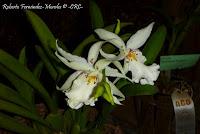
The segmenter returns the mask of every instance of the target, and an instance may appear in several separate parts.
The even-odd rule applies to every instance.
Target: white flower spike
[[[99,53],[99,51],[104,41],[101,41],[96,43],[91,47],[89,51],[87,60],[83,58],[69,53],[64,51],[63,49],[58,46],[57,41],[56,44],[57,48],[56,55],[64,64],[71,68],[78,71],[69,76],[65,83],[59,88],[57,89],[63,91],[67,97],[66,100],[69,106],[73,109],[78,109],[84,105],[84,104],[87,105],[94,106],[97,99],[95,99],[91,96],[95,87],[96,87],[98,83],[102,81],[103,75],[102,70],[106,68],[106,67],[112,62],[105,59],[102,59],[98,61],[97,60]],[[121,96],[119,97],[123,98],[122,94],[117,88],[111,88],[112,95],[113,98],[115,103],[119,104],[121,100],[119,100],[113,95]],[[113,84],[112,86],[109,87],[113,87]],[[113,92],[112,89],[114,90]]]
[[[153,22],[146,27],[137,31],[134,35],[132,35],[125,45],[125,44],[119,36],[103,29],[96,29],[95,31],[100,38],[111,43],[118,48],[119,48],[119,52],[120,52],[118,56],[111,54],[107,54],[101,50],[100,51],[101,55],[107,59],[116,62],[116,60],[119,60],[124,59],[124,63],[123,72],[125,74],[129,71],[131,71],[132,75],[132,77],[131,81],[137,83],[154,85],[154,81],[156,81],[158,77],[160,72],[159,69],[159,65],[154,64],[150,66],[143,65],[146,60],[145,56],[143,56],[141,51],[137,48],[140,48],[146,41],[150,35],[154,24],[154,22]],[[120,71],[122,69],[117,66],[115,67],[118,67]],[[110,41],[108,40],[112,40],[112,42]]]

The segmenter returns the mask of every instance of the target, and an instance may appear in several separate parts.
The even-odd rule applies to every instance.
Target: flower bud
[[[112,96],[110,85],[106,82],[104,82],[105,91],[104,91],[103,95],[104,99],[105,99],[113,105],[114,105],[113,94]]]
[[[95,99],[96,99],[101,96],[103,95],[105,89],[103,85],[101,84],[97,86],[94,90],[92,95],[94,98]]]
[[[120,30],[120,21],[121,20],[117,19],[117,22],[115,30],[115,34],[119,34]]]

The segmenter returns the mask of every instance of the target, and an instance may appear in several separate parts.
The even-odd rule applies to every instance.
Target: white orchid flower
[[[103,29],[96,29],[95,31],[99,37],[101,39],[111,43],[119,49],[119,55],[109,54],[105,53],[101,48],[100,52],[102,56],[109,60],[114,61],[117,63],[116,60],[120,60],[124,59],[124,63],[123,72],[125,74],[129,71],[131,71],[132,75],[132,77],[131,81],[137,83],[154,85],[154,81],[156,81],[158,77],[160,72],[159,70],[159,66],[160,65],[154,64],[150,66],[146,66],[144,63],[146,60],[145,56],[143,56],[141,51],[137,48],[140,48],[146,41],[150,35],[154,24],[154,22],[153,22],[146,27],[137,31],[134,35],[132,35],[125,45],[124,41],[117,35],[111,32],[107,31]],[[119,63],[117,67],[121,70],[122,70]]]
[[[103,75],[102,70],[106,68],[111,62],[105,59],[102,59],[97,61],[98,56],[101,45],[105,42],[101,41],[96,43],[91,47],[89,51],[87,60],[84,58],[75,55],[69,54],[71,53],[66,52],[56,44],[57,48],[56,55],[65,65],[77,71],[70,75],[66,81],[62,86],[62,87],[57,89],[63,91],[67,97],[66,101],[70,107],[74,109],[78,109],[84,105],[84,104],[87,105],[94,106],[97,99],[94,99],[94,97],[91,97],[93,90],[97,85],[98,83],[102,81]],[[120,104],[121,100],[114,96],[115,95],[116,95],[124,99],[125,98],[123,94],[115,87],[116,86],[109,81],[108,80],[109,85],[110,85],[113,98],[113,99],[116,104]],[[111,73],[106,76],[110,76],[108,75],[116,76],[120,74],[113,74]]]

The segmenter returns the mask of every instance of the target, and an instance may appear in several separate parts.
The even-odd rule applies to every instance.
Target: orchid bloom
[[[70,75],[63,85],[59,88],[57,89],[63,91],[67,97],[66,100],[69,106],[74,109],[78,109],[84,105],[88,105],[93,106],[95,105],[95,101],[97,101],[97,98],[92,97],[92,94],[95,87],[96,87],[98,83],[102,81],[103,75],[102,70],[106,68],[111,62],[105,59],[102,59],[97,61],[98,56],[101,45],[105,42],[101,41],[96,43],[91,47],[89,51],[87,61],[86,59],[69,53],[64,51],[63,49],[58,46],[57,42],[56,41],[57,50],[55,53],[58,58],[67,66],[77,71]],[[106,82],[110,85],[111,93],[115,104],[121,104],[120,101],[124,100],[125,96],[118,90],[114,84],[107,79],[106,78]],[[106,76],[115,76],[117,75],[111,73]],[[120,99],[119,99],[113,95],[116,95],[122,98]]]
[[[155,63],[149,66],[147,66],[144,64],[146,60],[145,56],[143,56],[141,51],[137,48],[140,48],[146,41],[150,35],[154,24],[154,22],[153,22],[146,27],[137,31],[134,35],[132,35],[125,45],[124,41],[117,35],[111,32],[107,31],[103,29],[96,29],[95,31],[99,37],[99,38],[108,42],[112,44],[118,48],[119,50],[119,55],[109,54],[105,53],[102,49],[100,51],[101,55],[107,59],[113,61],[116,63],[118,63],[115,61],[124,59],[124,62],[123,71],[125,75],[128,71],[131,71],[132,75],[132,77],[131,81],[136,83],[147,84],[154,85],[154,81],[156,81],[158,77],[160,72],[159,69],[159,65],[155,64]],[[122,67],[120,67],[119,62],[117,67],[121,70]]]

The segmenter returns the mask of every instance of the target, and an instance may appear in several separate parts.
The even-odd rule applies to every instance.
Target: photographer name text
[[[39,3],[35,4],[16,4],[10,3],[8,4],[4,4],[2,5],[2,9],[7,10],[14,10],[18,9],[25,10],[32,9],[43,10],[41,9],[48,10],[55,10],[68,9],[75,10],[79,10],[83,8],[81,4],[63,4],[59,3],[55,4],[43,4]]]

